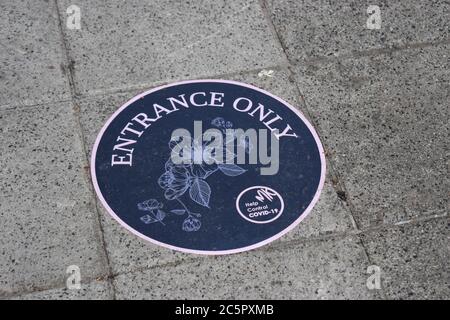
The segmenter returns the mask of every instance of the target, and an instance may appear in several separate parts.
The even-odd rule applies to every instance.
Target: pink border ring
[[[96,139],[91,156],[91,173],[93,185],[97,195],[107,212],[125,228],[130,232],[143,239],[154,244],[170,249],[188,253],[207,255],[221,255],[238,253],[258,248],[267,244],[279,238],[296,227],[312,210],[319,198],[324,185],[326,173],[326,165],[323,147],[317,134],[314,128],[302,113],[290,104],[278,97],[264,90],[254,86],[235,81],[211,79],[204,79],[200,80],[194,80],[177,82],[157,87],[136,96],[124,104],[109,118],[100,131]],[[119,218],[117,214],[111,209],[105,200],[100,190],[96,176],[95,165],[95,159],[99,143],[105,131],[113,120],[128,106],[137,100],[147,95],[165,88],[184,84],[197,83],[203,83],[205,82],[228,83],[252,89],[258,91],[275,99],[291,109],[306,125],[313,136],[319,149],[321,164],[321,175],[319,184],[316,192],[310,204],[297,220],[296,220],[288,227],[277,234],[265,240],[255,244],[237,249],[217,251],[207,251],[190,249],[169,245],[148,237],[135,230]]]

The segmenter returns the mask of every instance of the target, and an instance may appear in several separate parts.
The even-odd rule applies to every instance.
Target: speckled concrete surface
[[[334,164],[339,168],[339,172],[349,194],[349,200],[354,207],[355,220],[364,228],[383,223],[392,223],[446,212],[448,204],[447,200],[449,191],[448,166],[445,159],[448,155],[448,136],[450,73],[449,44],[423,48],[403,50],[374,56],[344,59],[310,66],[299,66],[296,71],[298,84],[302,87],[306,102],[310,109],[328,148]]]
[[[4,0],[0,5],[1,12],[0,29],[0,106],[9,105],[18,106],[57,101],[70,98],[69,83],[64,68],[64,54],[56,14],[56,6],[51,2],[35,1],[19,2],[12,0]]]
[[[450,273],[448,267],[448,261],[450,253],[449,243],[450,237],[448,230],[450,221],[447,217],[441,217],[427,222],[386,227],[362,234],[362,240],[374,264],[379,265],[384,274],[384,287],[387,297],[394,299],[450,299],[449,289],[450,285]]]
[[[450,42],[449,18],[450,6],[447,1],[380,1],[382,21],[381,30],[368,30],[366,26],[368,1],[255,0],[243,1],[84,1],[26,0],[0,2],[0,192],[0,299],[29,299],[233,298],[266,299],[450,299],[448,195],[448,139],[450,76],[449,54]],[[198,78],[213,78],[243,81],[270,91],[294,105],[312,121],[325,145],[328,170],[326,183],[320,201],[300,226],[272,244],[250,252],[223,257],[205,257],[175,252],[145,243],[122,228],[100,207],[92,190],[88,162],[94,140],[103,123],[118,107],[138,93],[164,83]],[[81,31],[66,28],[66,8],[73,3],[81,8]],[[66,289],[67,267],[78,265],[81,272],[81,289]],[[378,266],[382,272],[380,289],[370,289],[367,284],[369,266]]]
[[[117,277],[114,282],[118,299],[134,298],[139,299],[166,299],[171,298],[180,299],[201,298],[224,299],[367,299],[377,298],[377,292],[367,290],[365,276],[360,269],[362,265],[367,264],[367,257],[358,237],[348,237],[344,239],[336,238],[287,244],[282,250],[277,245],[271,245],[262,250],[257,250],[237,255],[222,257],[203,257],[195,261],[179,264],[170,268],[164,267],[124,274]],[[136,283],[132,287],[129,283]],[[147,282],[153,283],[150,287]]]
[[[82,144],[77,132],[77,126],[70,103],[53,103],[43,106],[16,108],[0,111],[0,133],[2,138],[0,148],[2,168],[0,175],[1,194],[0,213],[2,219],[1,228],[0,282],[2,295],[50,287],[64,282],[66,268],[71,265],[85,266],[85,278],[92,279],[106,273],[104,252],[92,195],[86,178],[83,174],[85,162],[83,160]]]
[[[109,300],[113,299],[113,291],[109,282],[104,280],[99,281],[95,280],[89,283],[83,284],[79,290],[68,289],[64,287],[40,291],[37,291],[30,293],[13,297],[12,299],[17,300]]]
[[[450,26],[448,22],[450,18],[449,4],[445,1],[439,0],[428,1],[414,0],[401,1],[391,0],[372,1],[367,0],[267,0],[268,9],[282,41],[291,61],[317,61],[329,57],[337,57],[391,48],[396,48],[421,43],[439,42],[447,40],[450,33]],[[381,11],[381,18],[382,28],[378,30],[366,30],[366,23],[368,16],[365,11],[370,5],[378,5]]]
[[[69,58],[74,61],[74,77],[77,90],[81,93],[94,93],[178,80],[247,71],[282,63],[284,58],[280,47],[275,45],[274,37],[257,0],[252,0],[243,2],[238,0],[224,1],[216,1],[200,0],[189,2],[184,1],[171,3],[164,0],[150,1],[114,1],[86,0],[76,2],[86,13],[83,18],[84,28],[77,32],[62,29],[67,41]],[[58,1],[61,14],[71,4],[71,0]]]

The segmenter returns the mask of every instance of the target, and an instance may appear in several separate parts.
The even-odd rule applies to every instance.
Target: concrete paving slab
[[[449,186],[447,161],[448,155],[448,104],[450,88],[449,77],[450,73],[448,53],[450,45],[445,44],[412,50],[403,50],[371,57],[345,59],[318,65],[300,66],[296,69],[298,82],[312,116],[317,124],[340,177],[348,192],[347,197],[354,207],[354,216],[360,227],[364,228],[382,223],[394,223],[445,211],[448,205],[448,194]]]
[[[64,52],[58,25],[58,19],[53,1],[46,2],[42,1],[21,1],[5,0],[0,2],[0,106],[9,105],[29,105],[52,101],[64,100],[70,98],[70,93],[67,79],[63,72],[62,66],[64,62]]]
[[[346,55],[358,51],[369,51],[384,48],[406,46],[410,44],[436,42],[450,39],[450,27],[448,23],[450,16],[450,4],[446,1],[438,0],[428,1],[414,0],[400,1],[392,0],[372,1],[348,0],[342,1],[334,0],[330,1],[326,0],[266,0],[274,24],[291,61],[305,60],[309,61],[327,57]],[[370,5],[378,5],[380,10],[381,24],[379,29],[372,30],[367,28],[367,21],[369,17],[367,10]]]
[[[365,269],[368,262],[358,239],[353,238],[313,241],[302,244],[296,244],[289,248],[279,249],[272,245],[268,248],[236,255],[217,257],[204,257],[197,261],[169,266],[164,266],[140,272],[119,275],[114,282],[118,299],[352,299],[377,298],[378,292],[367,290]]]
[[[281,48],[277,43],[257,0],[241,1],[213,1],[179,2],[175,5],[168,0],[148,1],[90,1],[84,0],[77,3],[81,10],[81,30],[63,30],[73,64],[76,88],[82,94],[115,90],[145,84],[151,84],[188,78],[210,77],[214,75],[256,69],[280,64],[285,61]],[[58,1],[61,16],[66,19],[66,8],[73,3],[69,0]]]
[[[105,281],[96,281],[86,284],[82,284],[80,290],[74,289],[69,290],[65,288],[58,289],[54,289],[27,294],[12,298],[12,300],[109,300],[113,299],[112,287],[109,282]]]
[[[373,263],[381,268],[382,274],[382,284],[384,291],[389,299],[450,299],[450,270],[448,264],[450,257],[450,220],[446,217],[439,219],[374,231],[362,235],[363,242]]]
[[[109,215],[103,208],[99,208],[102,215],[103,228],[105,233],[105,239],[108,252],[114,273],[126,272],[168,263],[179,262],[196,256],[173,252],[145,242],[127,231],[114,220]],[[350,214],[344,203],[338,199],[336,192],[328,178],[321,198],[312,213],[296,228],[280,239],[280,241],[289,241],[295,239],[315,237],[348,231],[352,229]],[[90,151],[93,145],[97,133],[112,113],[124,103],[139,92],[133,92],[87,98],[79,101],[81,119],[85,137],[86,149]],[[305,112],[304,106],[299,97],[297,89],[294,84],[289,81],[288,73],[284,70],[267,70],[254,74],[244,74],[235,76],[230,79],[245,82],[267,90],[274,94],[278,95]]]
[[[26,107],[0,111],[0,161],[2,169],[0,173],[0,189],[2,193],[0,204],[0,216],[2,221],[0,228],[0,296],[45,289],[63,285],[67,276],[66,271],[71,264],[80,266],[82,280],[90,279],[106,274],[104,252],[101,242],[101,237],[91,192],[85,174],[81,143],[78,134],[70,103],[58,103],[33,107]]]

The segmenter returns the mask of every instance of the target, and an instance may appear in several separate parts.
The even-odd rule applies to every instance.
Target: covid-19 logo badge
[[[200,254],[224,254],[240,252],[256,248],[277,239],[300,223],[312,209],[319,197],[325,179],[325,160],[322,145],[313,127],[299,111],[281,99],[263,90],[243,83],[221,80],[198,80],[177,83],[156,88],[133,98],[115,112],[99,133],[92,152],[91,171],[95,190],[104,207],[122,226],[143,239],[171,249]]]

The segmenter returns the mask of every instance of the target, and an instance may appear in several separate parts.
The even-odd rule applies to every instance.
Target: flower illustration
[[[166,163],[165,167],[166,171],[171,170],[175,166],[179,166],[185,168],[189,170],[189,174],[194,177],[198,177],[204,179],[217,170],[217,162],[216,155],[213,148],[209,146],[207,142],[202,141],[200,140],[192,140],[191,146],[187,152],[191,154],[186,158],[193,160],[189,163],[183,164],[175,164],[169,159]],[[186,137],[178,137],[178,139],[172,139],[169,143],[169,147],[172,151],[180,141]],[[196,160],[200,158],[200,162]],[[186,150],[181,151],[186,153]]]
[[[248,153],[253,149],[253,145],[249,138],[244,135],[238,136],[237,136],[233,133],[227,133],[227,129],[229,129],[233,128],[233,123],[229,121],[225,121],[225,119],[221,117],[217,117],[211,121],[211,124],[219,129],[224,133],[222,134],[227,134],[226,137],[226,143],[234,143],[235,140],[237,140],[237,144],[239,148],[244,148],[245,152]]]
[[[190,159],[196,159],[200,157],[202,161],[195,161],[192,163],[174,163],[170,157],[164,165],[165,170],[158,179],[158,184],[164,191],[164,197],[170,201],[177,201],[182,208],[178,207],[171,210],[167,213],[162,210],[163,204],[154,199],[145,200],[137,205],[139,210],[148,212],[149,213],[140,218],[143,223],[148,224],[158,222],[164,225],[163,221],[169,214],[178,216],[187,215],[182,224],[182,230],[186,232],[194,232],[200,229],[202,224],[200,220],[201,214],[191,211],[185,204],[182,199],[186,193],[195,204],[208,209],[211,196],[211,188],[206,179],[216,172],[220,172],[227,176],[232,177],[242,174],[247,171],[236,164],[226,164],[218,160],[217,155],[208,142],[198,141],[194,140],[187,148],[190,153]],[[233,123],[219,117],[212,120],[211,124],[220,129],[225,136],[227,129],[233,128]],[[169,147],[172,151],[183,138],[191,139],[187,137],[179,137],[169,141]],[[239,145],[249,148],[249,144],[244,140],[238,141]],[[225,154],[226,158],[237,156],[232,151],[231,155]],[[236,140],[236,136],[232,136],[228,139]]]
[[[226,123],[224,119],[225,118],[219,117],[216,118],[211,121],[211,123],[212,125],[219,128],[223,128],[225,127],[225,123]]]
[[[154,199],[149,199],[138,204],[138,209],[144,211],[150,211],[158,209],[161,209],[163,206],[163,204]]]
[[[166,171],[158,178],[158,183],[161,188],[165,190],[164,195],[167,200],[173,200],[180,197],[186,192],[190,185],[190,174],[187,167],[184,165],[176,165],[172,163],[170,159],[166,163]]]
[[[141,217],[140,220],[146,224],[150,224],[152,223],[159,222],[163,225],[164,225],[163,220],[165,218],[166,214],[163,210],[160,210],[163,208],[163,204],[158,202],[156,199],[149,199],[137,204],[138,209],[142,211],[148,211],[149,213]]]
[[[182,231],[183,230],[187,232],[197,231],[200,229],[201,225],[201,221],[195,217],[189,216],[183,221],[182,227]]]

